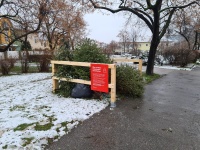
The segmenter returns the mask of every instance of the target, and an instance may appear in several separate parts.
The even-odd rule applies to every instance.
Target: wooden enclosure
[[[55,90],[59,88],[59,80],[62,81],[72,82],[84,84],[91,85],[91,81],[84,80],[80,79],[72,79],[56,77],[55,75],[57,71],[57,65],[66,65],[77,66],[90,67],[91,63],[83,62],[66,61],[57,61],[53,60],[51,61],[52,67],[52,72],[53,78],[52,76],[53,84],[53,92],[55,92]],[[111,93],[111,103],[110,107],[116,107],[116,76],[116,65],[114,64],[107,64],[109,69],[111,69],[111,83],[108,84],[108,86],[111,90],[110,95]],[[98,64],[97,62],[96,64]]]

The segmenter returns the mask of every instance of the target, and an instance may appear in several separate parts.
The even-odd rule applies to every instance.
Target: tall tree
[[[171,36],[175,35],[176,36],[177,34],[183,38],[187,44],[188,45],[188,49],[193,50],[197,50],[200,46],[199,39],[198,41],[200,34],[199,36],[200,28],[200,21],[199,10],[190,8],[187,8],[187,9],[176,12],[174,17],[172,21],[171,30],[174,32],[171,32]]]
[[[0,49],[0,52],[4,52],[7,51],[10,46],[16,41],[32,33],[34,33],[39,30],[45,15],[46,15],[46,10],[48,2],[47,0],[25,0],[27,1],[21,0],[12,0],[14,1],[6,0],[1,0],[0,5],[0,10],[1,16],[0,14],[0,19],[4,18],[8,18],[13,24],[13,29],[12,27],[13,32],[13,36],[11,37],[9,42],[5,48]],[[18,28],[18,31],[20,30],[24,32],[16,32],[15,28]],[[3,30],[2,28],[1,33],[4,32]],[[38,6],[40,7],[35,7]]]
[[[42,26],[41,33],[42,31],[42,36],[48,40],[49,46],[52,51],[59,47],[59,46],[63,40],[68,42],[72,48],[73,49],[74,48],[74,44],[76,40],[80,39],[81,35],[83,35],[84,34],[85,26],[86,25],[83,19],[83,13],[79,10],[78,10],[76,6],[72,3],[67,2],[58,0],[54,0],[54,1],[49,2],[48,13],[45,18]]]
[[[152,38],[151,43],[148,59],[148,63],[147,67],[146,72],[149,76],[153,74],[155,55],[159,44],[161,39],[164,35],[165,34],[173,16],[176,11],[186,8],[192,5],[197,7],[196,9],[200,10],[199,7],[200,3],[199,0],[175,0],[171,1],[167,0],[147,0],[143,1],[139,0],[131,1],[133,0],[120,0],[120,2],[118,6],[117,7],[116,0],[101,0],[103,1],[95,0],[89,0],[95,9],[101,9],[106,10],[112,13],[124,12],[128,12],[135,15],[141,19],[147,26],[150,30],[152,34]]]

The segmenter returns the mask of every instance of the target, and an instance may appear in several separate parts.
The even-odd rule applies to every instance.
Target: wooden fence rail
[[[134,62],[132,63],[136,62],[139,63],[138,69],[142,75],[142,60],[140,59],[124,59],[118,58],[114,58],[113,61],[116,62]]]
[[[52,67],[52,72],[53,78],[52,76],[53,84],[53,92],[55,92],[59,87],[59,80],[62,81],[72,82],[84,84],[91,85],[91,81],[84,80],[80,79],[70,79],[66,78],[58,77],[55,76],[57,71],[57,65],[67,65],[76,66],[91,67],[89,66],[93,63],[82,62],[66,61],[57,61],[53,60],[51,61]],[[116,107],[116,65],[114,64],[107,64],[109,69],[111,69],[111,83],[108,84],[108,86],[111,90],[110,94],[111,94],[110,108],[115,107]],[[98,64],[97,62],[96,64]]]

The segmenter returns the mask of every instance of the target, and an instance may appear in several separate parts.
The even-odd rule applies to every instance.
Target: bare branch
[[[195,1],[194,1],[188,4],[180,6],[174,6],[165,8],[161,10],[160,9],[160,13],[161,13],[167,10],[174,9],[183,9],[194,4],[196,4],[200,6],[199,0]],[[198,1],[198,2],[197,3],[197,1]]]
[[[159,39],[161,40],[161,39],[164,35],[166,32],[167,28],[168,28],[171,21],[173,15],[176,9],[172,9],[169,14],[168,18],[163,28],[162,29],[161,33],[160,31]]]
[[[119,5],[119,9],[115,9],[115,10],[113,9],[101,6],[97,6],[94,2],[93,0],[89,0],[92,4],[94,8],[99,9],[107,10],[108,11],[112,13],[115,13],[123,11],[127,11],[132,13],[136,15],[145,22],[151,31],[153,32],[153,27],[150,21],[146,18],[145,17],[142,13],[141,15],[141,12],[137,11],[136,9],[132,9],[128,7],[120,6]]]

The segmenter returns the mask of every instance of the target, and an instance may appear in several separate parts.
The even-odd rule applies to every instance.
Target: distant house
[[[49,49],[49,45],[47,40],[43,38],[41,38],[40,34],[36,32],[28,35],[27,36],[27,40],[30,44],[32,48],[32,50],[40,50]],[[25,37],[22,38],[22,39],[14,43],[17,43],[18,47],[17,48],[18,51],[21,50],[21,44],[22,46],[21,40],[24,41],[25,39]],[[16,34],[19,35],[25,34],[25,32],[23,30],[19,29],[15,29]]]
[[[6,18],[1,18],[0,21],[0,49],[3,49],[10,43],[12,35],[12,26],[13,26],[10,20]],[[9,47],[8,51],[9,50],[10,51],[15,50],[15,49],[17,45],[13,44]]]
[[[27,39],[30,43],[33,50],[42,49],[49,49],[49,45],[47,40],[43,38],[40,37],[38,33],[36,33],[28,35],[28,39]]]
[[[148,42],[133,42],[135,43],[131,42],[125,42],[127,43],[118,42],[118,47],[115,52],[122,53],[130,53],[134,50],[140,50],[142,52],[146,52],[150,50],[150,44],[152,43]]]
[[[137,45],[137,49],[143,52],[146,52],[150,50],[150,47],[151,43],[149,42],[136,42]]]
[[[23,30],[15,28],[10,20],[6,18],[1,18],[0,21],[0,49],[4,49],[11,41],[12,36],[17,35],[21,35],[25,33]],[[43,38],[40,37],[38,33],[32,33],[34,34],[29,34],[27,37],[27,41],[29,41],[33,50],[45,49],[49,49],[48,42],[48,41]],[[21,50],[21,44],[22,44],[20,40],[17,41],[9,47],[8,51],[12,51],[19,50],[17,51]],[[24,39],[23,37],[22,40]]]

